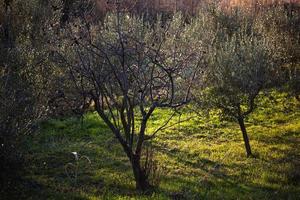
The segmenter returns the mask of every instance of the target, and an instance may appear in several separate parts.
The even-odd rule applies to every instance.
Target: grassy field
[[[212,113],[191,119],[161,132],[151,144],[157,151],[156,158],[159,162],[160,186],[151,194],[140,194],[134,190],[135,185],[129,162],[118,143],[104,123],[93,113],[86,114],[83,120],[72,118],[42,122],[40,131],[26,141],[25,148],[27,152],[27,174],[26,179],[30,181],[32,190],[28,194],[30,199],[300,199],[300,105],[294,100],[284,98],[284,94],[277,94],[276,98],[271,99],[267,98],[261,99],[260,106],[246,121],[249,135],[255,158],[246,158],[242,136],[238,126],[235,122],[221,121],[218,115]],[[68,163],[75,163],[75,159],[71,152],[78,152],[81,157],[86,156],[91,160],[91,164],[85,159],[80,159],[78,166],[78,175],[76,179],[67,175],[65,168]],[[170,114],[169,110],[158,110],[152,118],[149,128],[153,129],[165,121]],[[194,115],[194,113],[184,112],[181,117],[182,120]],[[178,121],[178,116],[171,123]]]

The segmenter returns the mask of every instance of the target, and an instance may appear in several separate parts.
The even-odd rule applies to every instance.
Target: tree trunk
[[[247,157],[252,156],[252,154],[249,140],[248,136],[244,122],[244,121],[243,117],[239,117],[238,120],[240,128],[242,132],[245,146],[246,149]]]
[[[148,181],[148,178],[145,171],[142,168],[140,164],[140,157],[138,156],[133,156],[133,159],[131,161],[133,172],[135,179],[136,185],[136,189],[141,191],[145,191],[150,188],[150,185]]]

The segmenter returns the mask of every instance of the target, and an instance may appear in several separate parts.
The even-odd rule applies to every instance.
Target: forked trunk
[[[244,122],[244,121],[243,117],[239,117],[238,119],[239,125],[243,135],[243,138],[244,142],[247,155],[247,157],[252,156],[251,148],[248,136]]]
[[[145,191],[149,189],[150,188],[150,184],[149,183],[148,178],[145,171],[142,168],[140,164],[140,158],[136,156],[134,156],[134,157],[131,161],[133,172],[135,179],[136,185],[136,189],[141,191]]]

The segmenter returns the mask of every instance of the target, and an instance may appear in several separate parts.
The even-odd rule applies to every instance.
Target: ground
[[[180,119],[184,120],[192,116],[191,120],[177,124],[157,134],[157,138],[150,144],[157,152],[155,159],[159,162],[158,166],[156,182],[161,184],[150,194],[143,194],[136,192],[132,173],[129,162],[117,141],[102,120],[93,112],[86,114],[82,120],[77,118],[53,119],[41,123],[41,129],[27,140],[24,148],[27,152],[26,161],[26,169],[27,173],[24,177],[30,184],[31,190],[25,194],[30,199],[300,199],[300,104],[295,99],[287,98],[284,93],[275,94],[269,98],[260,98],[259,105],[253,114],[246,120],[246,124],[254,154],[253,158],[246,158],[241,132],[236,122],[220,120],[219,115],[213,112],[194,117],[196,113],[184,111]],[[148,131],[151,131],[170,116],[170,110],[158,110],[152,118]],[[70,152],[78,152],[80,161],[76,165],[75,156]],[[77,166],[77,178],[74,177],[73,166]],[[175,124],[179,119],[179,115],[170,123]]]

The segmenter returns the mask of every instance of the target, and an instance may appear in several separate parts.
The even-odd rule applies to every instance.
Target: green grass
[[[246,124],[255,158],[246,158],[242,137],[238,125],[234,122],[220,121],[218,115],[212,113],[194,118],[160,132],[151,144],[157,151],[156,157],[161,167],[161,184],[152,194],[147,195],[136,192],[130,165],[120,146],[107,127],[98,117],[96,113],[89,113],[84,117],[83,124],[79,119],[73,118],[58,120],[50,120],[42,123],[40,131],[26,141],[25,148],[27,152],[27,174],[25,178],[33,183],[32,189],[29,193],[29,199],[300,199],[300,114],[299,103],[294,100],[285,100],[284,94],[275,94],[276,101],[266,98],[260,99],[260,107],[246,120]],[[68,163],[74,163],[74,156],[70,153],[75,151],[89,157],[92,162],[91,165],[81,162],[77,183],[66,175],[64,166]],[[167,110],[157,110],[152,118],[148,131],[152,131],[166,120],[171,112]],[[195,113],[183,112],[180,119],[186,119]],[[171,123],[175,123],[180,117],[176,116]]]

